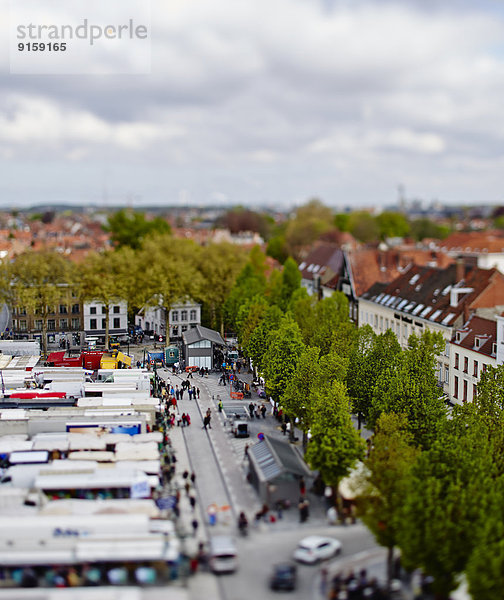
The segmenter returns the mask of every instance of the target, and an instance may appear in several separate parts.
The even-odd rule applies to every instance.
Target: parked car
[[[229,536],[223,535],[211,537],[210,541],[209,564],[212,572],[217,574],[224,573],[231,573],[237,570],[238,566],[238,559],[236,546],[233,539]]]
[[[301,540],[294,552],[293,556],[296,561],[308,564],[314,564],[322,560],[328,559],[333,557],[340,553],[342,548],[342,544],[339,540],[332,538],[320,536],[310,536]]]
[[[297,578],[297,568],[294,564],[288,563],[282,563],[274,566],[270,581],[270,588],[273,590],[293,590],[296,588]]]

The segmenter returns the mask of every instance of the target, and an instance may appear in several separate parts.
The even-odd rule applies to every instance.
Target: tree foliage
[[[283,317],[279,325],[278,329],[270,331],[268,337],[266,350],[262,358],[261,365],[266,384],[267,391],[276,402],[280,400],[291,378],[295,371],[298,361],[304,349],[304,344],[297,324],[290,317]]]
[[[319,471],[325,483],[337,488],[341,479],[347,475],[356,462],[364,456],[365,443],[353,426],[350,415],[349,402],[345,386],[341,381],[334,381],[322,386],[315,392],[312,404],[310,422],[310,431],[311,435],[305,455],[305,459],[312,469]]]
[[[128,246],[134,249],[139,249],[147,236],[154,234],[168,234],[172,231],[169,223],[161,217],[156,217],[148,221],[143,213],[124,209],[120,209],[109,216],[107,224],[104,229],[111,234],[111,239],[116,247]]]
[[[408,346],[406,350],[396,355],[392,365],[383,372],[373,388],[373,396],[368,418],[368,425],[373,429],[380,415],[385,412],[403,413],[407,415],[409,425],[415,437],[416,443],[425,447],[429,446],[435,436],[438,424],[446,418],[446,411],[443,399],[438,388],[435,373],[435,358],[445,346],[441,333],[434,333],[427,330],[419,337],[411,335],[408,341]]]

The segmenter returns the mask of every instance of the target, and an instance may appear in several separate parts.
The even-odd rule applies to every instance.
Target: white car
[[[293,557],[296,561],[308,564],[314,564],[319,561],[331,558],[335,556],[341,552],[342,546],[341,542],[339,540],[332,538],[320,536],[310,536],[301,540],[294,552]]]

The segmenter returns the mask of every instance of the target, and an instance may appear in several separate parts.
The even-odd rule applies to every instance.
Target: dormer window
[[[456,333],[456,342],[460,342],[461,340],[461,334],[458,330]]]
[[[474,341],[474,345],[475,349],[479,349],[480,347],[480,338],[476,337]]]
[[[497,351],[497,343],[494,342],[492,345],[492,354],[495,355],[496,355]]]

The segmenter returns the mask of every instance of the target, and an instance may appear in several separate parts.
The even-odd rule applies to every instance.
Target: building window
[[[61,319],[60,320],[60,329],[67,329],[68,327],[68,319],[64,318],[63,318]]]
[[[115,329],[119,329],[120,327],[120,317],[115,317],[113,320],[113,328]]]
[[[90,319],[90,329],[92,330],[96,330],[97,328],[97,319],[93,318],[94,319]]]
[[[458,398],[458,384],[459,378],[456,376],[455,375],[454,382],[454,398]]]
[[[464,357],[464,373],[468,373],[468,361],[469,361],[468,357]]]
[[[445,343],[445,356],[448,357],[450,356],[450,343],[451,342],[447,341]]]
[[[467,380],[464,380],[463,385],[463,401],[464,403],[467,402],[468,384]]]
[[[41,319],[37,319],[36,321],[35,319],[35,329],[38,330],[42,330],[43,323]]]
[[[104,306],[101,307],[101,312],[102,314],[106,314],[106,307]]]
[[[72,330],[73,329],[79,329],[80,327],[80,319],[76,318],[72,318],[71,323]]]
[[[95,315],[97,314],[97,307],[95,306],[91,306],[90,309],[90,314]]]
[[[195,321],[197,318],[196,313],[196,309],[195,311],[194,309],[190,311],[190,319],[191,321]]]
[[[24,307],[22,307],[18,309],[18,314],[21,315],[26,315],[26,308]]]
[[[454,368],[457,369],[459,368],[459,353],[455,353],[455,361]]]
[[[183,325],[182,328],[182,332],[188,331],[187,330],[187,325]]]
[[[114,307],[113,305],[113,313],[115,314],[119,314],[120,312],[120,307],[119,305],[115,305]]]
[[[477,384],[473,384],[473,402],[477,397]]]
[[[474,360],[473,376],[476,377],[478,377],[478,361]]]
[[[400,323],[396,323],[396,335],[399,339],[400,333]]]
[[[54,331],[56,328],[55,324],[55,320],[53,319],[49,319],[47,322],[47,327],[48,331]]]
[[[181,321],[187,321],[187,310],[182,310],[181,313]]]
[[[48,306],[47,309],[48,310],[48,314],[56,314],[55,306]]]
[[[408,335],[408,328],[407,324],[403,324],[403,337],[407,338],[408,337],[407,333]]]
[[[383,331],[383,316],[380,316],[380,331]]]
[[[443,377],[443,373],[442,364],[439,362],[437,362],[437,376],[439,381],[441,382]]]
[[[19,323],[19,329],[22,331],[26,331],[27,327],[27,321],[25,320],[20,320]]]
[[[449,382],[449,367],[445,366],[444,371],[444,380],[447,385]]]
[[[172,320],[173,322],[177,322],[178,320],[178,311],[172,311]]]
[[[376,330],[378,327],[378,315],[375,314],[374,317],[374,326]]]
[[[78,304],[73,304],[72,307],[72,314],[79,314],[80,312],[80,305]]]
[[[101,328],[105,330],[106,328],[106,322],[107,322],[106,318],[103,318],[101,322],[102,323]]]
[[[68,310],[66,305],[60,304],[59,306],[59,310],[60,314],[67,314]]]
[[[482,372],[485,373],[487,369],[487,365],[486,363],[482,363]]]
[[[172,334],[174,337],[178,336],[178,326],[176,326],[172,328]]]

